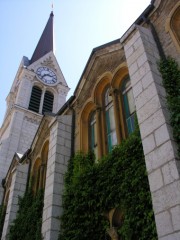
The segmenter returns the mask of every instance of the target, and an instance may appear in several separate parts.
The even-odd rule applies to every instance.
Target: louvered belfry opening
[[[35,85],[32,89],[30,101],[29,106],[29,110],[31,110],[35,112],[39,113],[39,110],[41,99],[42,90],[38,87],[36,86]]]
[[[44,97],[44,101],[43,106],[42,113],[48,112],[52,112],[53,108],[54,95],[50,92],[48,91],[46,91]]]

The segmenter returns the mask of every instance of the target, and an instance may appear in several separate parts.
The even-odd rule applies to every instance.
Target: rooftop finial
[[[52,0],[51,9],[52,7],[52,11],[53,13],[54,3],[53,5],[53,0]]]

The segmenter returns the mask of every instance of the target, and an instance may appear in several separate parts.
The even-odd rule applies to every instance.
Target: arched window
[[[40,171],[41,159],[39,158],[37,158],[34,164],[32,174],[33,178],[32,179],[32,184],[33,192],[36,193],[37,191],[40,187],[39,188],[40,182]]]
[[[41,156],[36,159],[32,169],[32,185],[33,191],[35,194],[38,190],[43,189],[45,188],[46,178],[47,165],[48,157],[49,146],[49,142],[47,141],[44,145],[41,152]]]
[[[52,112],[53,108],[54,95],[50,92],[48,91],[46,91],[44,96],[44,100],[43,104],[42,113],[47,112]]]
[[[28,109],[33,111],[39,113],[39,109],[41,100],[42,91],[39,87],[35,86],[33,86],[31,94],[30,102],[29,103],[29,107]]]
[[[96,127],[97,129],[96,122],[96,113],[95,111],[91,114],[89,124],[90,124],[89,129],[89,134],[90,140],[89,138],[90,150],[92,150],[93,151],[96,157],[97,160],[98,156],[98,151],[97,136],[97,132]]]
[[[49,142],[46,142],[43,147],[41,155],[42,164],[41,165],[41,173],[40,171],[41,180],[40,178],[41,184],[41,188],[43,189],[45,188],[46,178],[47,165],[48,157],[49,146]]]
[[[95,87],[91,97],[84,106],[80,115],[80,150],[86,152],[91,149],[93,150],[97,158],[98,159],[112,150],[114,146],[121,143],[128,135],[134,131],[135,110],[135,106],[131,84],[127,69],[126,67],[125,69],[118,71],[111,80],[108,78],[102,78]]]
[[[114,114],[113,101],[112,97],[109,92],[110,89],[108,88],[105,93],[104,97],[105,107],[105,111],[106,129],[107,140],[108,148],[108,152],[110,152],[111,151],[113,146],[117,144],[117,139],[115,123]]]
[[[129,77],[125,78],[127,79],[124,79],[122,86],[123,104],[124,112],[128,134],[132,133],[134,130],[134,125],[135,111],[135,107],[133,94]]]
[[[179,45],[180,45],[180,5],[175,11],[170,22],[171,28],[174,34]]]
[[[166,28],[166,32],[169,32],[172,39],[178,51],[180,52],[180,2],[176,2],[178,3],[176,4],[175,5],[172,9],[168,17],[167,18],[165,28]]]

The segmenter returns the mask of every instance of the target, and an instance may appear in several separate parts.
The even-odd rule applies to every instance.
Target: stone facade
[[[55,58],[54,54],[51,51],[39,60],[32,64],[28,70],[28,68],[24,68],[23,61],[20,65],[17,75],[12,86],[11,91],[8,97],[7,108],[6,114],[0,133],[1,144],[0,153],[0,182],[5,177],[13,156],[15,152],[19,153],[24,154],[30,146],[38,128],[42,118],[42,109],[44,98],[44,92],[50,89],[54,95],[53,110],[54,114],[65,102],[66,96],[69,89],[64,78]],[[58,79],[58,83],[54,86],[50,88],[50,86],[46,86],[38,80],[35,73],[37,68],[42,65],[42,62],[46,66],[53,66],[57,74]],[[28,109],[31,95],[32,87],[35,85],[39,86],[42,90],[42,94],[39,113],[34,112]],[[3,191],[0,186],[0,201],[2,201]]]
[[[162,81],[161,76],[157,68],[157,62],[159,59],[157,48],[151,32],[147,29],[139,26],[131,38],[127,40],[124,47],[131,79],[137,114],[145,157],[153,205],[158,235],[159,239],[179,239],[180,233],[180,226],[177,221],[177,214],[174,215],[174,210],[180,208],[180,177],[178,172],[176,159],[178,157],[175,150],[176,146],[172,137],[172,131],[169,124],[168,111],[165,102],[165,91],[162,85]]]
[[[162,84],[162,78],[157,65],[160,58],[160,45],[166,56],[170,55],[180,64],[180,57],[170,31],[165,30],[168,23],[166,19],[173,15],[172,10],[179,6],[179,0],[155,0],[146,10],[146,15],[140,17],[121,38],[94,49],[91,55],[81,78],[75,90],[73,98],[64,103],[68,88],[54,55],[50,53],[23,71],[19,71],[22,81],[15,80],[12,89],[16,89],[15,94],[10,94],[8,101],[9,105],[2,131],[1,145],[0,176],[8,181],[9,176],[5,175],[16,150],[23,154],[31,145],[31,151],[28,156],[31,161],[30,174],[35,180],[33,189],[34,193],[41,188],[45,188],[42,231],[44,240],[57,240],[60,228],[59,218],[62,214],[62,197],[64,185],[64,175],[66,171],[68,162],[74,149],[86,152],[90,147],[89,120],[92,112],[95,112],[97,126],[98,158],[108,153],[106,136],[105,108],[102,97],[108,87],[110,88],[110,94],[114,108],[115,128],[118,144],[128,136],[121,90],[123,79],[129,75],[130,83],[133,94],[143,147],[157,230],[159,240],[180,240],[180,169],[177,152],[177,147],[172,136],[172,131],[169,121],[169,112],[166,105],[166,92]],[[27,89],[36,83],[45,91],[50,88],[38,81],[32,69],[36,70],[41,65],[49,66],[55,70],[59,77],[59,84],[51,89],[55,94],[55,102],[53,108],[54,113],[42,117],[41,113],[32,113],[28,109],[30,94]],[[18,193],[15,189],[15,182],[19,183],[17,178],[20,167],[24,167],[23,184],[25,184],[27,165],[27,158],[24,156],[24,165],[15,167],[16,171],[11,174],[12,180],[10,196],[8,202],[8,214],[5,221],[2,239],[5,239],[9,225],[15,217],[14,207],[17,211],[11,196],[22,195],[24,190]],[[42,110],[42,100],[40,107]]]
[[[5,240],[8,239],[9,228],[13,221],[16,217],[17,212],[19,207],[18,204],[18,198],[23,196],[25,192],[26,188],[27,179],[28,173],[29,164],[27,164],[21,165],[20,163],[13,169],[12,170],[12,177],[10,190],[9,195],[8,205],[7,206],[5,219],[3,231],[1,240]]]
[[[28,113],[27,111],[17,107],[14,107],[11,114],[10,118],[11,118],[9,125],[5,130],[5,131],[2,135],[1,141],[0,158],[0,166],[1,164],[0,173],[0,180],[2,181],[3,178],[5,178],[7,172],[15,152],[21,153],[22,154],[26,152],[30,146],[37,130],[42,117],[38,114],[35,114],[30,112]],[[1,202],[2,200],[2,193],[1,195]]]
[[[71,135],[72,115],[67,115],[63,116],[60,116],[54,121],[50,131],[49,148],[48,160],[47,169],[45,190],[44,203],[43,216],[43,220],[42,229],[43,239],[47,240],[50,239],[58,239],[60,224],[59,218],[61,215],[63,210],[62,207],[62,197],[64,186],[64,175],[67,169],[67,165],[71,154]]]

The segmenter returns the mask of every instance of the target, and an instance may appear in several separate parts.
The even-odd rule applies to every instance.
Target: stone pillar
[[[103,154],[102,151],[103,153],[103,148],[101,138],[102,135],[101,130],[101,107],[97,106],[96,107],[96,122],[97,130],[96,128],[97,133],[97,137],[98,149],[98,158],[101,158]]]
[[[7,206],[5,219],[2,236],[2,240],[8,239],[9,228],[13,221],[16,217],[17,212],[19,207],[18,204],[18,197],[21,196],[21,198],[24,194],[26,189],[27,178],[28,174],[28,170],[29,164],[19,165],[21,164],[17,165],[15,171],[12,176],[12,180],[11,184],[9,197]]]
[[[48,155],[47,168],[45,191],[44,204],[43,215],[42,232],[44,240],[57,240],[58,238],[60,227],[60,220],[59,218],[62,214],[63,209],[62,208],[62,198],[64,187],[64,175],[67,169],[68,160],[69,160],[71,152],[71,133],[72,115],[66,115],[64,116],[59,116],[51,127],[50,134],[49,151]]]
[[[116,89],[111,89],[111,93],[113,101],[114,110],[115,122],[116,129],[117,139],[117,144],[120,144],[122,140],[122,129],[120,121],[119,112],[118,94],[118,90]]]
[[[132,35],[124,42],[124,48],[130,75],[136,107],[138,120],[142,141],[149,181],[158,236],[158,239],[165,240],[175,240],[180,239],[180,178],[178,170],[177,154],[175,141],[173,141],[171,128],[169,124],[169,115],[166,106],[166,102],[165,98],[166,94],[162,84],[162,79],[157,66],[157,62],[159,59],[157,48],[151,32],[143,27],[138,26]]]

